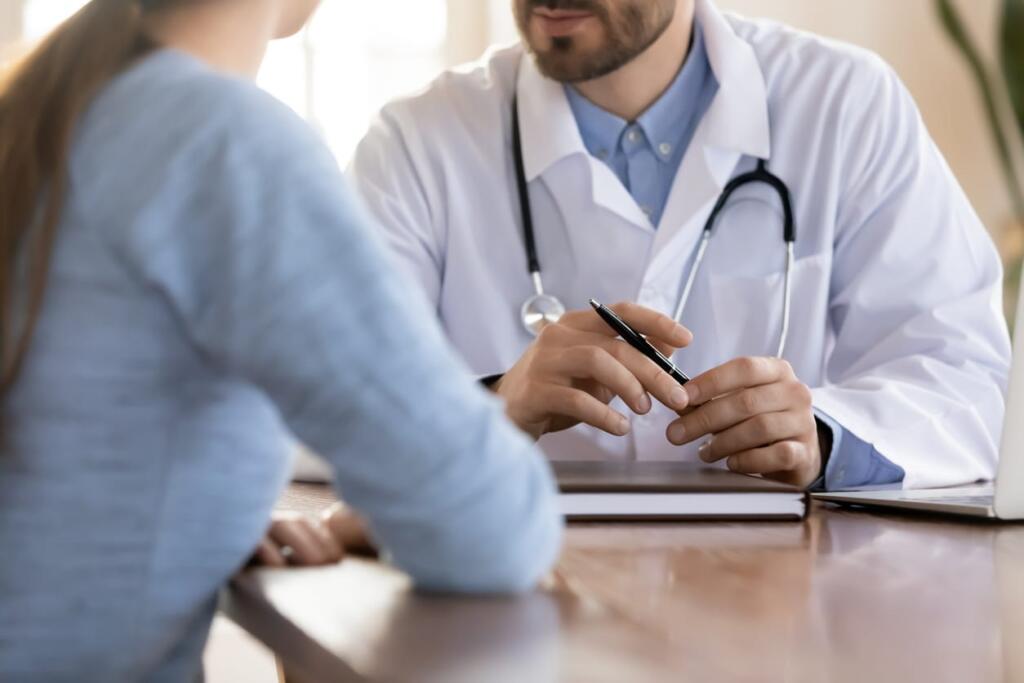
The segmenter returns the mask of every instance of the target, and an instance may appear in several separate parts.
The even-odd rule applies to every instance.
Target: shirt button
[[[640,207],[643,213],[649,218],[650,218],[653,212],[651,208],[652,207],[646,206],[648,205],[643,205]]]
[[[640,134],[636,128],[630,128],[627,133],[626,137],[629,142],[634,143],[638,142],[640,138]]]
[[[672,145],[664,142],[659,145],[658,149],[661,155],[666,156],[670,154],[672,150]]]

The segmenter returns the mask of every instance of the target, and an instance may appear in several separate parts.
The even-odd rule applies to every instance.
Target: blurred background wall
[[[418,89],[444,67],[476,58],[490,44],[516,40],[509,0],[374,0],[370,2],[326,0],[310,31],[273,47],[260,82],[319,127],[343,164],[347,160],[373,112],[388,98]],[[930,0],[718,0],[721,7],[751,16],[766,17],[874,50],[894,66],[916,98],[931,131],[989,229],[999,238],[1011,224],[1011,210],[975,87],[965,66],[941,31]],[[0,50],[10,51],[16,42],[35,39],[82,4],[82,0],[0,0]],[[976,40],[988,55],[993,54],[1000,0],[957,0],[957,5]]]

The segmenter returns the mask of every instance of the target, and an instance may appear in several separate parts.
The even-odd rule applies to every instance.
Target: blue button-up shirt
[[[678,169],[699,123],[717,92],[718,84],[712,72],[700,26],[696,24],[690,52],[682,69],[662,96],[633,122],[628,122],[590,102],[574,88],[567,85],[565,90],[585,146],[590,154],[605,163],[616,175],[655,227],[659,224]],[[899,484],[905,476],[904,470],[887,459],[871,445],[845,429],[828,415],[816,410],[817,423],[832,432],[832,446],[825,471],[813,487],[831,490]]]

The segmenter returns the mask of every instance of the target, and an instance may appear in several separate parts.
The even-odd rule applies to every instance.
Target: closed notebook
[[[565,517],[576,520],[762,519],[803,519],[807,510],[807,495],[802,489],[763,478],[739,474],[694,463],[670,462],[635,462],[561,461],[552,463],[561,492],[560,499]]]

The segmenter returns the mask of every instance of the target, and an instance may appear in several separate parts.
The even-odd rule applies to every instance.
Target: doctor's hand
[[[582,422],[615,435],[626,435],[630,428],[629,420],[607,404],[618,395],[636,413],[645,414],[652,409],[651,396],[677,411],[688,406],[686,393],[674,380],[643,355],[618,338],[615,332],[591,309],[567,312],[559,322],[546,326],[520,359],[491,389],[504,398],[508,417],[522,429],[536,438],[546,433],[564,430]],[[692,333],[667,316],[632,303],[621,303],[610,307],[622,318],[668,356],[692,342]]]
[[[830,445],[820,441],[809,388],[798,380],[788,362],[774,358],[738,358],[711,370],[693,379],[686,387],[691,407],[668,426],[667,435],[670,442],[679,446],[706,437],[711,437],[699,449],[700,458],[709,463],[725,459],[730,470],[742,473],[757,474],[805,488],[818,477],[822,466],[822,454]],[[821,439],[826,440],[831,435],[822,434]]]

